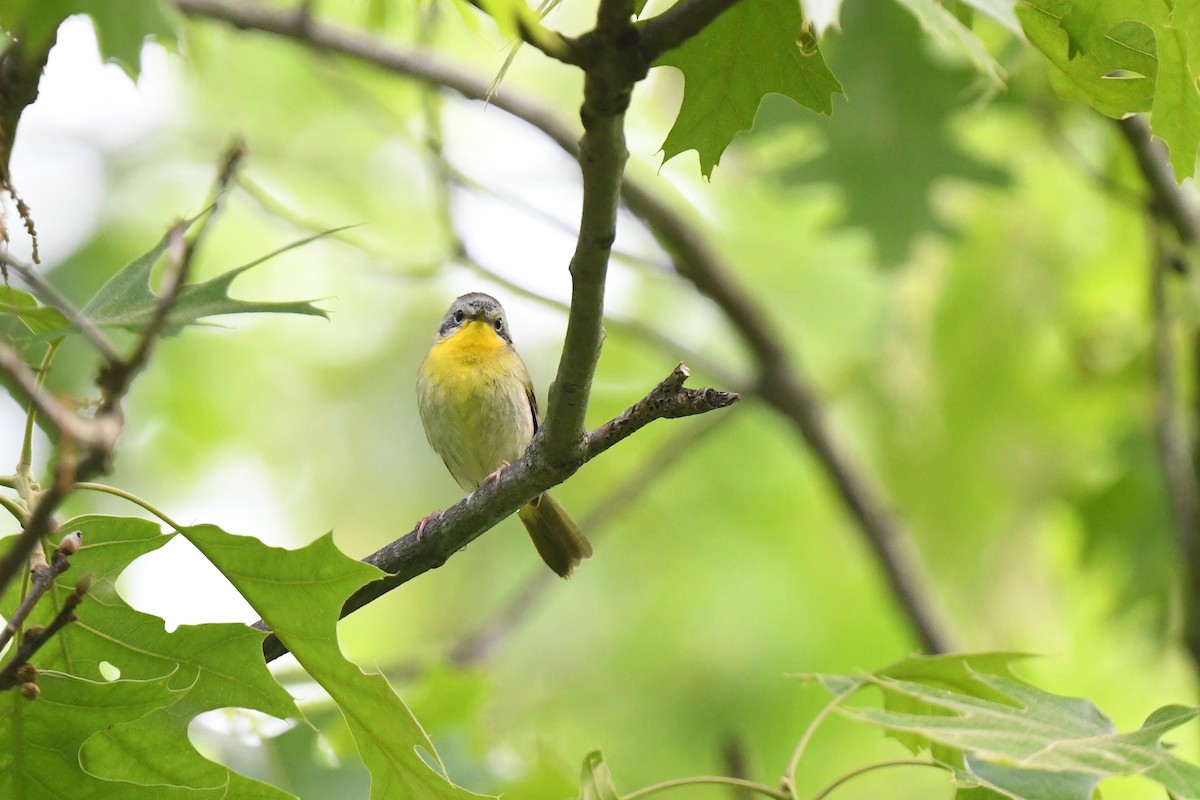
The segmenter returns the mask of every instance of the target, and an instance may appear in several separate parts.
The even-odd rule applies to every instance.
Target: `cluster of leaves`
[[[254,709],[279,718],[303,719],[293,701],[262,663],[262,631],[236,623],[185,625],[167,633],[161,620],[132,608],[116,593],[115,581],[128,564],[180,535],[193,544],[259,612],[343,713],[372,778],[371,797],[462,798],[477,796],[455,786],[420,755],[440,768],[433,746],[414,717],[380,674],[365,674],[341,654],[334,629],[344,597],[378,575],[376,569],[345,557],[326,535],[301,550],[287,551],[204,524],[164,534],[155,523],[133,518],[90,516],[71,520],[63,529],[81,532],[85,544],[72,559],[72,571],[91,573],[96,580],[77,622],[65,628],[41,658],[38,701],[14,699],[0,733],[0,790],[5,796],[52,797],[84,793],[92,797],[289,797],[287,792],[240,775],[201,756],[186,736],[189,723],[198,713],[231,706]],[[1010,654],[910,658],[870,674],[855,676],[821,675],[813,677],[835,697],[833,705],[850,718],[885,729],[906,746],[944,767],[960,789],[959,798],[1089,799],[1103,778],[1136,774],[1157,782],[1181,800],[1200,798],[1200,768],[1171,754],[1161,736],[1200,714],[1200,709],[1172,705],[1153,712],[1138,731],[1122,734],[1090,701],[1045,693],[1012,675]],[[591,752],[584,761],[581,797],[614,800],[620,796],[601,754]],[[31,621],[47,623],[75,578],[62,577]],[[882,693],[882,707],[846,705],[846,699],[870,687]],[[11,616],[18,598],[13,591],[0,600],[0,615]]]
[[[908,658],[867,675],[812,675],[834,698],[830,706],[849,718],[881,728],[915,754],[928,756],[928,760],[898,761],[869,765],[818,792],[820,798],[852,777],[885,767],[924,765],[943,768],[956,786],[958,800],[1091,800],[1102,779],[1137,775],[1158,783],[1179,800],[1200,798],[1200,768],[1175,756],[1161,740],[1165,734],[1200,715],[1200,707],[1167,706],[1154,711],[1139,730],[1121,735],[1108,717],[1090,701],[1047,693],[1016,677],[1009,668],[1018,655],[997,653]],[[584,759],[582,783],[583,800],[620,800],[603,754],[594,751]],[[867,688],[876,688],[882,696],[882,706],[850,706],[845,702]],[[755,788],[764,795],[796,798],[788,775],[781,790],[765,785]],[[652,792],[643,790],[635,793],[639,797]]]

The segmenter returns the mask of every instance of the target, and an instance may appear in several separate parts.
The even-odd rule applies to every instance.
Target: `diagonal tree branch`
[[[626,174],[620,184],[621,196],[629,209],[644,222],[675,261],[676,269],[716,302],[750,348],[758,367],[757,395],[790,421],[819,459],[879,563],[897,601],[909,619],[924,650],[937,653],[954,649],[951,630],[910,534],[890,511],[882,491],[850,456],[827,424],[818,392],[794,365],[767,313],[733,278],[733,272],[707,243],[706,234],[637,180]],[[174,0],[176,8],[186,15],[217,20],[241,29],[251,29],[289,38],[314,49],[339,53],[411,78],[444,87],[468,99],[486,101],[542,131],[564,151],[579,159],[578,130],[565,122],[557,112],[508,88],[489,93],[490,82],[426,49],[396,46],[376,38],[313,20],[302,30],[297,29],[288,13],[250,3],[235,4],[229,0]],[[592,38],[580,40],[581,63],[590,64]],[[563,427],[555,435],[569,440],[579,430],[569,423],[555,423]],[[582,348],[593,345],[590,336],[576,334]],[[583,414],[579,406],[569,409],[572,416]],[[570,396],[578,387],[559,389]],[[553,394],[549,411],[554,414]]]
[[[424,573],[441,566],[454,554],[544,491],[566,480],[585,463],[655,420],[702,414],[729,406],[738,401],[739,395],[710,389],[690,389],[682,385],[687,376],[687,368],[680,364],[649,394],[613,420],[581,438],[568,461],[550,461],[542,449],[534,445],[498,479],[485,484],[426,524],[421,534],[416,528],[362,560],[388,573],[385,577],[366,585],[349,597],[342,610],[344,616]],[[264,642],[264,652],[268,662],[288,652],[275,636],[269,636]],[[255,626],[267,631],[266,625],[259,621]]]

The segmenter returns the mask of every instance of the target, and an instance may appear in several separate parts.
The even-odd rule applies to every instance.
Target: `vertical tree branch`
[[[1191,436],[1181,408],[1177,376],[1177,356],[1173,342],[1173,333],[1166,292],[1166,279],[1170,271],[1169,260],[1163,244],[1157,222],[1151,219],[1146,226],[1153,245],[1150,263],[1151,302],[1153,321],[1153,364],[1156,430],[1159,453],[1170,503],[1176,544],[1182,557],[1185,589],[1183,593],[1184,641],[1194,663],[1200,666],[1200,590],[1200,560],[1197,556],[1197,533],[1200,528],[1200,494],[1189,441]]]
[[[1185,260],[1187,248],[1200,241],[1200,219],[1175,181],[1163,143],[1154,141],[1145,120],[1136,115],[1117,121],[1118,128],[1128,143],[1150,192],[1148,234],[1153,247],[1150,268],[1151,303],[1154,323],[1153,338],[1156,431],[1159,452],[1171,508],[1175,540],[1183,566],[1181,591],[1184,614],[1184,643],[1193,662],[1193,669],[1200,673],[1200,548],[1196,545],[1200,530],[1200,486],[1195,465],[1200,461],[1200,445],[1196,438],[1197,421],[1200,417],[1200,391],[1195,384],[1200,378],[1200,332],[1193,325],[1188,338],[1190,353],[1185,360],[1192,370],[1193,414],[1189,421],[1182,409],[1177,376],[1178,358],[1173,345],[1173,326],[1167,298],[1167,278],[1177,257]],[[1168,226],[1185,251],[1177,254],[1163,239],[1162,226]],[[1195,263],[1184,268],[1196,269]]]
[[[608,263],[615,237],[621,183],[628,154],[624,134],[625,117],[634,84],[643,77],[648,66],[630,62],[629,40],[637,41],[630,21],[633,0],[600,0],[595,33],[584,38],[584,97],[580,115],[585,130],[577,151],[582,177],[582,212],[576,248],[569,267],[572,280],[571,308],[557,374],[549,390],[546,418],[540,433],[549,459],[555,460],[577,445],[583,433],[587,403],[603,337],[602,327],[605,285]]]

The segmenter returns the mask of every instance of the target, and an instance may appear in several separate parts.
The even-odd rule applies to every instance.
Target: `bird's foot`
[[[486,476],[481,483],[480,486],[485,486],[495,481],[498,481],[504,471],[512,465],[506,461],[501,461],[499,467],[494,471]]]
[[[425,527],[431,522],[441,517],[444,511],[436,510],[421,519],[418,524],[416,531],[417,540],[420,541],[424,534]]]

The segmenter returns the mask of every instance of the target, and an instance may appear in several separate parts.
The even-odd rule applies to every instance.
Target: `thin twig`
[[[588,434],[577,445],[569,461],[551,461],[534,445],[498,479],[484,485],[428,523],[420,536],[416,528],[362,560],[388,572],[387,576],[366,585],[350,596],[341,611],[344,616],[416,577],[443,564],[454,554],[539,494],[569,478],[585,463],[654,420],[706,413],[731,405],[739,399],[736,394],[707,389],[690,389],[682,386],[682,376],[686,376],[686,369],[681,364],[649,394],[611,422]],[[268,662],[288,651],[274,635],[264,640],[264,650]],[[267,630],[266,624],[260,620],[255,626]]]
[[[666,52],[682,44],[700,31],[739,0],[680,0],[664,12],[640,24],[641,40],[640,46],[647,60],[653,61]]]
[[[110,447],[116,434],[95,421],[82,418],[75,414],[57,398],[43,387],[36,372],[27,365],[16,350],[0,341],[0,369],[10,378],[17,388],[43,416],[64,436],[76,443],[91,447]]]
[[[79,532],[75,532],[63,538],[73,543],[68,546],[60,545],[55,551],[49,563],[33,570],[33,577],[29,591],[0,632],[0,651],[11,638],[20,630],[29,614],[55,579],[69,568],[69,555],[77,550],[80,542]]]
[[[824,800],[836,789],[855,778],[873,771],[901,766],[909,766],[932,767],[944,771],[949,771],[946,766],[930,760],[912,759],[898,759],[874,763],[861,767],[841,776],[813,795],[811,800]]]
[[[49,534],[54,527],[53,520],[54,511],[65,497],[73,480],[76,465],[66,458],[59,463],[54,482],[38,496],[38,500],[26,518],[23,529],[0,558],[0,597],[17,576],[45,535]]]
[[[86,575],[77,582],[75,587],[49,625],[35,635],[26,637],[21,643],[13,657],[5,667],[0,670],[0,691],[11,688],[20,682],[19,675],[22,666],[28,663],[41,647],[67,624],[76,620],[75,612],[92,585],[90,577]]]
[[[667,790],[692,786],[705,785],[718,785],[742,788],[778,800],[791,800],[790,795],[775,787],[753,781],[723,776],[701,776],[664,781],[621,796],[623,800],[636,800]]]
[[[88,317],[41,275],[39,271],[6,252],[0,252],[0,264],[17,272],[32,291],[43,303],[56,309],[65,316],[69,324],[81,333],[109,363],[118,363],[122,358],[118,350],[109,337]]]

